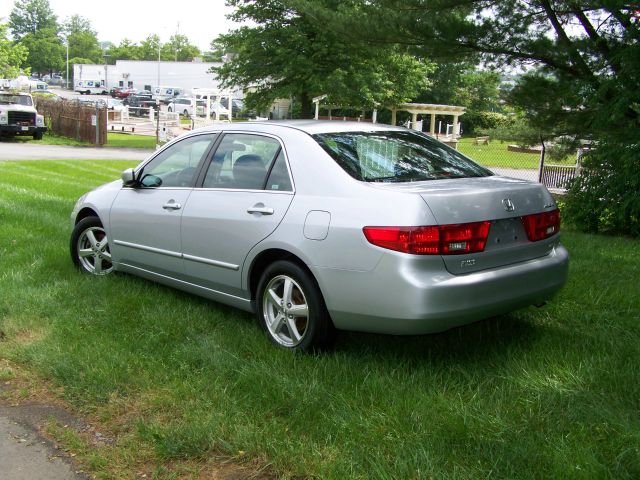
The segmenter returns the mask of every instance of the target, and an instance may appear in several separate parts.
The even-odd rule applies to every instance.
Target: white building
[[[223,63],[153,61],[117,60],[115,65],[85,64],[74,64],[74,83],[83,80],[89,80],[98,81],[105,84],[107,89],[119,86],[133,88],[140,90],[151,90],[157,86],[179,87],[185,91],[189,91],[194,88],[220,88],[214,73],[208,73],[210,67],[220,67]]]

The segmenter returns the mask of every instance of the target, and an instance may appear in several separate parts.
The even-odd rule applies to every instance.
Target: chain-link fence
[[[460,152],[499,175],[541,182],[551,189],[556,190],[564,190],[568,182],[579,174],[579,157],[578,152],[567,156],[560,160],[550,161],[543,146],[529,147],[523,147],[514,142],[494,140],[487,136],[460,138],[456,147]]]

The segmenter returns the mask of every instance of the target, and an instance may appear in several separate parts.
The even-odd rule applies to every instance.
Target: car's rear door
[[[191,193],[198,171],[211,149],[215,138],[214,134],[204,134],[189,137],[174,144],[161,152],[144,166],[140,175],[143,185],[135,188],[123,187],[116,197],[110,212],[110,234],[113,241],[112,254],[115,262],[173,277],[181,277],[183,272],[180,239],[180,221],[183,209]]]
[[[207,288],[235,295],[241,295],[241,273],[244,261],[248,253],[254,246],[273,232],[282,220],[293,198],[294,190],[283,145],[277,138],[265,135],[238,133],[227,133],[221,140],[207,169],[203,171],[197,185],[186,204],[182,218],[182,248],[187,280]]]

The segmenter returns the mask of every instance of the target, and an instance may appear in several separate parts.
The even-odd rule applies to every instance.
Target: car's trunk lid
[[[471,254],[443,255],[442,257],[448,271],[454,274],[463,274],[520,262],[547,255],[553,247],[556,237],[534,243],[528,240],[521,217],[555,209],[556,205],[550,193],[540,184],[504,177],[492,176],[471,178],[409,183],[385,183],[383,187],[417,194],[421,196],[440,225],[487,221],[491,222],[487,243],[484,252]]]

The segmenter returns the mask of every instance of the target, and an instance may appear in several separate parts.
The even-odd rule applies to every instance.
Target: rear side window
[[[380,132],[346,132],[319,134],[312,136],[332,158],[350,175],[357,180],[371,182],[407,182],[454,178],[481,177],[493,175],[491,171],[487,170],[453,149],[427,136],[409,131],[382,131]]]
[[[217,188],[263,190],[267,177],[272,165],[280,151],[280,143],[273,138],[258,135],[242,134],[226,134],[217,149],[205,177],[203,184],[203,188]]]

